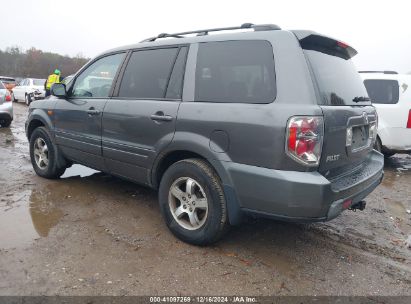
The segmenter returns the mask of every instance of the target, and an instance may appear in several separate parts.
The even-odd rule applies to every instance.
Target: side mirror
[[[59,98],[67,98],[66,85],[62,83],[54,83],[51,87],[50,91],[51,95],[55,96]]]

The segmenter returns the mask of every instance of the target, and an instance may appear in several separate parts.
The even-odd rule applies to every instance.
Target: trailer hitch
[[[350,210],[355,212],[357,210],[363,211],[365,209],[366,205],[366,201],[363,200],[351,206],[349,209]]]

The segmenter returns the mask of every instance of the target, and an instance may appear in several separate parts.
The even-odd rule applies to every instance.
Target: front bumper
[[[325,221],[336,217],[344,210],[343,201],[352,200],[352,205],[362,200],[376,188],[382,182],[384,161],[383,155],[374,150],[369,155],[364,163],[344,176],[329,180],[318,172],[303,172],[276,170],[234,163],[226,163],[225,167],[230,176],[237,201],[242,211],[263,216],[292,221]]]
[[[34,98],[35,100],[44,99],[45,97],[45,92],[43,91],[35,91],[31,93],[33,99]]]

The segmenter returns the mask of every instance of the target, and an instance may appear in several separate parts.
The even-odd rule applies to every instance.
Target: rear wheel
[[[30,156],[33,168],[38,176],[47,178],[52,179],[59,178],[65,171],[66,167],[58,167],[58,161],[57,163],[58,155],[58,151],[56,146],[51,140],[49,133],[46,128],[42,127],[37,127],[33,132],[30,139]]]
[[[374,149],[381,153],[382,153],[382,146],[380,138],[378,137],[376,140],[374,145]]]
[[[384,157],[388,158],[394,155],[395,153],[390,151],[390,150],[385,149],[382,145],[380,138],[378,137],[374,145],[374,149],[383,154],[384,156]]]
[[[31,95],[29,94],[25,94],[25,102],[27,106],[30,105],[30,104],[32,101]]]
[[[186,242],[197,245],[205,245],[213,243],[220,239],[228,227],[226,203],[220,180],[218,176],[208,163],[200,159],[187,159],[174,163],[164,174],[160,184],[159,197],[160,209],[168,227],[177,237]]]

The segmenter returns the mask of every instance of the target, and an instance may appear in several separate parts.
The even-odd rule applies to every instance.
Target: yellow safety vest
[[[51,86],[55,83],[59,83],[60,81],[60,76],[55,74],[51,74],[50,76],[49,74],[46,85],[46,89],[50,90]]]

